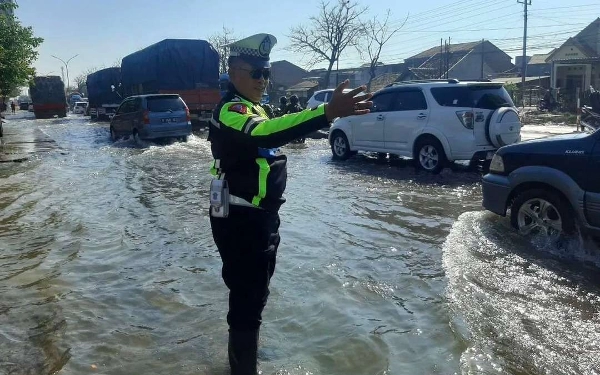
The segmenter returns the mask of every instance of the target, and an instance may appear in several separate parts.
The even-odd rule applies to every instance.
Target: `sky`
[[[117,65],[123,57],[147,46],[167,38],[182,38],[205,39],[222,32],[224,27],[232,31],[234,36],[240,38],[263,32],[275,35],[278,41],[271,53],[271,61],[286,60],[306,69],[326,67],[325,63],[310,67],[306,56],[288,51],[290,30],[292,26],[311,25],[310,17],[319,15],[321,0],[206,1],[201,0],[16,0],[18,7],[15,14],[24,26],[32,26],[35,35],[45,39],[38,49],[39,55],[34,65],[39,74],[60,75],[63,63],[51,55],[68,62],[70,83],[77,76],[91,70]],[[452,44],[487,39],[513,57],[522,54],[524,6],[516,0],[435,0],[404,1],[396,0],[350,0],[366,8],[363,19],[384,19],[387,9],[391,11],[389,25],[393,28],[402,27],[384,46],[379,61],[389,64],[399,62],[424,50],[440,45],[440,41],[449,39]],[[600,16],[600,0],[529,0],[527,54],[546,53],[561,44]],[[339,68],[357,67],[367,62],[354,49],[348,48],[340,57]]]

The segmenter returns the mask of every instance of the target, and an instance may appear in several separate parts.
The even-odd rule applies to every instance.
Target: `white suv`
[[[306,104],[306,108],[312,109],[316,107],[321,104],[327,103],[331,100],[334,90],[335,89],[326,89],[320,90],[315,92],[309,99]],[[344,89],[343,92],[345,93],[351,91],[351,89]]]
[[[415,159],[417,167],[432,173],[439,173],[449,161],[466,160],[473,162],[489,161],[499,147],[520,141],[521,124],[517,109],[502,84],[489,82],[461,82],[453,80],[412,81],[396,83],[376,92],[372,98],[373,106],[369,114],[335,119],[330,130],[329,139],[334,159],[345,160],[360,150],[391,154]]]
[[[88,106],[88,102],[76,102],[74,105],[72,112],[74,114],[85,114],[87,106]]]

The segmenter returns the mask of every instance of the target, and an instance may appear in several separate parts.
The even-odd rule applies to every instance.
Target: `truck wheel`
[[[527,236],[531,234],[541,234],[553,239],[557,239],[563,236],[567,236],[575,233],[576,229],[575,219],[569,204],[556,193],[552,191],[543,189],[531,189],[520,193],[514,200],[511,206],[511,225],[522,234]]]

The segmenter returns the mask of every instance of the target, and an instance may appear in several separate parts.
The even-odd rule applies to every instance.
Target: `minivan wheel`
[[[139,135],[138,131],[135,129],[134,128],[132,135],[132,139],[136,144],[140,144],[141,141]]]
[[[576,229],[574,217],[568,204],[557,194],[551,191],[540,189],[531,189],[520,193],[514,200],[511,206],[511,225],[523,235],[541,234],[552,239],[556,239],[573,234]]]
[[[350,149],[349,143],[345,134],[340,131],[336,131],[332,137],[331,146],[333,158],[337,160],[345,160],[352,156],[352,152]]]
[[[180,137],[180,141],[186,143],[184,142],[188,142],[188,137],[187,135],[185,136]]]
[[[110,127],[110,137],[113,142],[115,142],[119,139],[118,138],[115,131],[113,127]]]
[[[439,173],[445,167],[447,160],[445,153],[441,144],[437,139],[428,137],[420,140],[415,148],[415,155],[414,155],[416,162],[418,168],[433,174]]]

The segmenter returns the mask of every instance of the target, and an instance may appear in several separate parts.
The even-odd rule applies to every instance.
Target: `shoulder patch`
[[[240,104],[235,104],[231,105],[228,107],[228,111],[232,112],[236,112],[242,114],[247,114],[248,112],[248,107],[244,104],[238,103]]]

